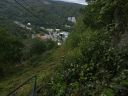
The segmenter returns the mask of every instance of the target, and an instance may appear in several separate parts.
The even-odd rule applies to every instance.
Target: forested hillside
[[[47,80],[42,89],[40,96],[53,96],[128,96],[128,47],[127,42],[128,34],[127,36],[128,28],[127,30],[128,18],[128,1],[126,0],[86,0],[88,4],[81,12],[81,17],[79,17],[79,22],[76,24],[74,29],[66,42],[63,47],[65,51],[63,52],[65,52],[62,57],[61,64],[61,66],[59,70],[51,80]],[[125,34],[125,38],[123,38],[124,36]],[[122,38],[124,42],[122,42]]]
[[[74,4],[62,2],[47,0],[27,0],[19,1],[29,8],[33,12],[41,18],[37,20],[30,14],[17,5],[12,0],[8,0],[2,1],[3,3],[0,8],[7,10],[4,11],[0,9],[2,14],[1,20],[8,22],[8,20],[15,20],[19,21],[23,23],[30,22],[35,25],[47,27],[59,27],[65,25],[65,20],[68,16],[78,16],[77,21],[72,30],[69,36],[62,46],[57,46],[56,42],[49,40],[45,40],[43,41],[39,39],[21,38],[19,40],[19,36],[11,34],[10,35],[10,31],[6,25],[16,26],[11,24],[4,23],[0,25],[5,26],[0,29],[0,81],[3,83],[0,83],[0,95],[4,96],[15,89],[14,87],[26,80],[30,76],[37,75],[37,84],[34,88],[40,90],[32,90],[34,87],[30,86],[31,82],[27,83],[24,87],[19,90],[16,90],[15,94],[19,94],[19,96],[30,93],[30,91],[34,91],[37,96],[128,96],[128,38],[128,0],[86,0],[87,4],[77,13],[77,11],[82,6]],[[14,13],[8,15],[7,13],[11,12],[12,9]],[[26,31],[27,30],[22,30],[21,34]],[[8,9],[8,6],[15,6]],[[82,14],[78,17],[79,12]],[[6,7],[2,6],[6,3]]]
[[[59,52],[55,52],[60,49],[56,42],[50,39],[45,39],[38,38],[38,35],[44,36],[44,38],[45,38],[44,34],[45,32],[39,27],[48,28],[59,29],[63,30],[65,26],[66,25],[71,22],[67,22],[68,17],[73,16],[73,17],[77,17],[79,15],[79,11],[82,6],[83,5],[78,4],[62,2],[61,1],[43,0],[0,0],[0,96],[7,96],[8,93],[12,91],[30,77],[34,75],[35,75],[39,78],[37,79],[38,83],[37,86],[39,86],[46,77],[51,75],[55,69],[55,68],[58,64],[58,61],[60,57]],[[15,92],[21,94],[16,96],[24,96],[29,93],[30,95],[30,90],[32,90],[32,87],[30,83],[27,83],[19,92]],[[31,26],[27,30],[27,25],[29,22]],[[35,38],[32,38],[34,34]]]
[[[82,6],[82,5],[70,3],[63,2],[61,1],[43,0],[17,0],[22,6],[18,5],[15,1],[15,0],[0,0],[0,15],[1,21],[3,18],[8,19],[14,21],[18,21],[23,23],[25,24],[29,22],[36,26],[49,27],[54,28],[56,27],[61,28],[66,24],[67,20],[68,17],[73,16],[75,17],[79,15],[79,11]],[[22,7],[23,5],[26,9],[25,9]]]

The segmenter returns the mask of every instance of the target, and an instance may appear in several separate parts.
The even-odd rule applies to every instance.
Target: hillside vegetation
[[[62,46],[60,47],[57,46],[56,43],[50,40],[44,41],[40,41],[39,39],[35,39],[31,40],[30,38],[25,39],[21,38],[19,39],[15,36],[11,34],[6,30],[1,28],[0,35],[0,54],[2,54],[0,57],[1,62],[0,71],[0,79],[1,81],[0,86],[0,90],[3,96],[8,93],[9,89],[13,90],[12,86],[16,87],[15,85],[20,83],[15,81],[19,80],[21,83],[24,78],[33,75],[38,75],[38,80],[37,89],[41,84],[41,88],[36,96],[128,96],[128,43],[127,39],[128,33],[127,35],[128,29],[128,0],[85,0],[89,4],[84,6],[80,11],[81,15],[79,16],[78,20],[68,38]],[[39,0],[40,4],[38,4],[37,9],[41,7],[42,2],[49,6],[54,4],[54,1],[48,1]],[[21,88],[20,92],[24,96],[23,94],[30,89],[28,83],[25,88]],[[32,5],[32,6],[36,6],[36,1],[32,0],[28,3]],[[63,5],[60,4],[67,4],[63,2],[56,2],[56,7]],[[41,24],[47,25],[47,23],[42,22],[38,22],[37,26]],[[49,10],[55,13],[53,5]],[[59,13],[61,8],[66,9],[65,7],[61,7],[55,12]],[[36,14],[44,14],[39,9]],[[67,11],[70,12],[67,8],[65,14],[69,14]],[[13,1],[9,0],[5,2],[9,2],[14,3]],[[47,14],[43,17],[49,17]],[[70,8],[73,7],[69,3]],[[34,18],[31,18],[33,23]],[[35,8],[31,10],[36,10]],[[12,85],[13,81],[14,85]],[[54,16],[55,15],[49,15]],[[47,20],[47,18],[44,19]],[[56,20],[56,18],[53,19]],[[21,31],[24,32],[24,30]],[[7,67],[4,66],[7,65]]]
[[[32,39],[32,35],[33,33],[38,34],[40,31],[40,35],[46,33],[42,30],[36,30],[41,27],[50,28],[59,28],[63,31],[65,24],[68,24],[67,19],[70,15],[71,16],[75,17],[79,15],[79,11],[82,6],[82,5],[63,2],[58,1],[46,0],[17,0],[26,7],[30,12],[26,11],[23,7],[19,6],[14,0],[0,0],[0,96],[5,96],[29,78],[34,75],[37,75],[37,83],[38,81],[37,87],[39,87],[43,82],[44,78],[50,78],[53,73],[55,72],[57,67],[58,67],[59,63],[58,63],[63,53],[62,51],[55,51],[58,50],[62,50],[57,46],[57,42],[52,41],[51,39],[43,40],[39,38]],[[30,81],[29,83],[31,84],[27,84],[20,89],[17,93],[18,96],[23,96],[28,95],[32,88],[32,85]],[[26,25],[29,21],[32,25],[31,28],[33,29],[31,30],[27,30],[27,29],[15,24],[14,21],[16,21],[20,23]],[[31,11],[35,16],[36,14],[36,17],[31,14]]]
[[[67,17],[73,16],[75,17],[79,15],[79,10],[82,6],[82,5],[70,3],[62,2],[62,1],[44,0],[16,0],[23,6],[27,9],[28,10],[26,10],[15,2],[15,0],[0,0],[0,20],[4,19],[2,18],[8,19],[14,21],[18,21],[24,23],[22,24],[27,24],[29,22],[33,23],[31,24],[33,25],[37,27],[37,26],[49,28],[60,28],[64,27],[65,24],[67,24]]]
[[[78,4],[75,4],[57,1],[47,0],[21,0],[17,1],[21,4],[30,11],[30,12],[29,12],[15,2],[15,0],[1,0],[0,3],[0,29],[0,55],[1,53],[0,60],[0,65],[1,63],[0,70],[0,78],[8,76],[9,73],[10,75],[12,70],[15,72],[13,69],[14,67],[19,66],[23,66],[24,63],[30,63],[29,60],[37,60],[41,54],[45,53],[45,52],[50,50],[53,48],[57,47],[55,42],[51,41],[52,40],[44,41],[37,39],[32,40],[31,35],[33,33],[38,33],[39,29],[38,32],[35,27],[39,27],[54,28],[58,28],[66,25],[63,24],[66,24],[68,15],[69,16],[77,16],[79,13],[79,11],[78,11],[82,6]],[[32,26],[31,26],[33,30],[30,31],[24,28],[22,28],[18,25],[14,24],[14,21],[18,21],[24,24],[25,26],[29,22],[33,23],[32,24]],[[39,18],[34,17],[31,13],[31,12],[35,15]],[[43,33],[41,29],[42,35]],[[7,66],[4,65],[6,64]]]
[[[55,78],[48,81],[44,84],[44,88],[41,92],[39,96],[52,96],[128,96],[128,48],[127,41],[125,42],[119,42],[123,39],[122,36],[123,34],[128,32],[127,28],[128,20],[128,1],[126,0],[87,0],[88,4],[86,7],[81,10],[82,15],[79,18],[79,22],[77,22],[73,31],[64,45],[65,54],[62,59],[61,66],[57,73],[52,77]],[[124,43],[123,46],[121,46],[121,43]]]

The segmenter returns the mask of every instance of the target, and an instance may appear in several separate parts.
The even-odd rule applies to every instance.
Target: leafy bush
[[[127,47],[122,50],[118,49],[112,45],[111,40],[112,42],[111,33],[105,30],[100,30],[94,31],[88,28],[85,32],[81,33],[80,37],[79,38],[79,43],[78,41],[74,41],[72,42],[77,42],[76,45],[80,45],[66,51],[66,54],[62,62],[62,67],[60,72],[56,73],[57,74],[52,81],[52,85],[47,85],[50,86],[49,90],[51,90],[51,95],[54,91],[54,96],[64,96],[64,95],[68,96],[72,95],[79,96],[99,96],[104,94],[105,95],[110,96],[106,94],[117,94],[115,90],[116,90],[116,86],[114,85],[118,85],[122,80],[127,80],[127,71],[125,74],[123,71],[128,69],[127,63],[128,61],[127,59],[128,53],[127,54],[128,49]],[[63,92],[61,95],[57,95],[60,91]],[[105,93],[104,90],[108,90]],[[58,84],[62,86],[57,86]],[[50,88],[54,88],[54,90],[52,89]],[[120,78],[125,77],[122,79]],[[49,96],[51,96],[50,95],[46,95]],[[120,75],[123,74],[125,75]]]
[[[41,54],[46,51],[46,47],[45,43],[40,40],[36,39],[34,39],[31,46],[30,51],[31,56],[32,55],[37,54]]]
[[[58,95],[58,94],[54,92],[60,92],[61,89],[63,93],[64,94],[59,95],[60,96],[127,96],[128,94],[128,88],[127,84],[128,80],[127,74],[128,76],[128,45],[124,46],[120,49],[118,45],[120,41],[122,33],[127,32],[127,27],[126,27],[128,22],[127,19],[127,8],[125,7],[128,3],[128,1],[126,0],[120,1],[122,0],[87,0],[88,4],[82,12],[82,20],[79,21],[76,25],[75,31],[72,32],[69,37],[64,47],[66,49],[64,58],[61,64],[62,64],[61,68],[58,73],[59,75],[55,76],[53,80],[51,80],[52,84],[49,88],[48,90],[54,88],[53,95],[54,96],[58,96]],[[55,85],[58,85],[58,82],[61,87]],[[57,80],[59,81],[57,82],[53,82]],[[44,96],[48,96],[50,95],[46,95]]]
[[[36,39],[32,40],[32,43],[30,47],[30,54],[33,55],[40,55],[46,51],[47,51],[55,47],[56,45],[56,43],[50,40],[44,41],[43,41],[39,39]]]
[[[8,71],[9,71],[10,68],[14,67],[15,64],[20,64],[22,59],[22,54],[23,56],[22,52],[23,44],[18,40],[14,37],[8,34],[6,30],[2,29],[0,29],[0,55],[1,53],[0,58],[0,63],[1,75]]]

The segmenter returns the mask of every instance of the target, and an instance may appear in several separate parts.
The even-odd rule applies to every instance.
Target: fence
[[[16,88],[7,95],[8,96],[17,96],[16,93],[17,95],[17,91],[29,82],[33,80],[34,80],[32,88],[33,89],[29,91],[31,92],[27,95],[30,96],[36,96],[37,82],[37,76],[32,76],[32,77],[28,79]]]

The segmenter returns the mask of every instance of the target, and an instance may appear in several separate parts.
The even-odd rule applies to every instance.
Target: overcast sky
[[[86,4],[85,1],[86,0],[57,0],[59,1],[63,1],[76,3],[82,4]]]

